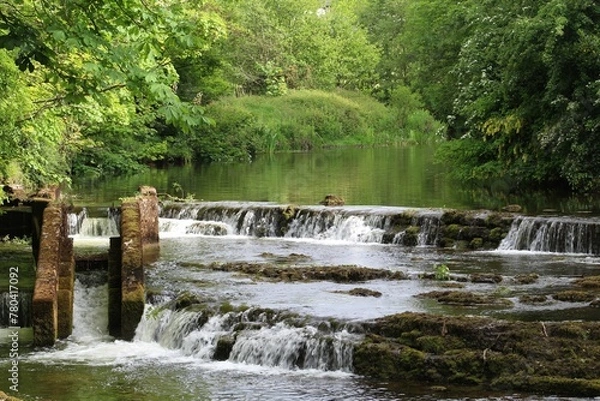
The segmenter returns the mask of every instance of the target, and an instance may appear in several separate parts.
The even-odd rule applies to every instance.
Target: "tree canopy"
[[[303,93],[304,102],[338,98],[322,96],[320,91],[355,91],[374,96],[388,107],[389,118],[407,138],[412,131],[438,129],[425,108],[446,125],[446,139],[439,156],[453,163],[455,175],[468,180],[505,180],[516,187],[555,184],[581,191],[600,190],[600,137],[600,6],[592,0],[565,1],[451,0],[120,0],[115,2],[39,0],[0,0],[0,87],[4,95],[0,102],[0,179],[26,180],[36,185],[67,180],[71,174],[91,173],[101,175],[132,171],[148,163],[191,161],[202,155],[217,160],[224,154],[236,154],[219,146],[239,147],[244,134],[244,148],[267,152],[274,133],[259,124],[267,119],[253,117],[244,124],[247,129],[238,131],[217,121],[248,106],[241,98],[248,97],[263,114],[282,102],[265,102],[257,97],[287,96],[290,91],[317,90]],[[276,134],[287,136],[303,129],[300,125]],[[231,120],[242,121],[242,114]]]
[[[402,66],[402,77],[411,87],[422,95],[422,99],[435,116],[447,122],[449,140],[442,155],[454,163],[456,173],[462,178],[480,180],[506,178],[516,186],[566,184],[578,191],[599,190],[600,155],[598,151],[600,118],[600,4],[591,0],[514,1],[500,0],[463,0],[458,2],[445,0],[379,0],[380,10],[391,8],[402,16],[386,11],[370,17],[374,34],[393,20],[402,20],[402,28],[395,38],[403,46],[398,54],[385,54],[384,58],[397,60],[391,67]]]

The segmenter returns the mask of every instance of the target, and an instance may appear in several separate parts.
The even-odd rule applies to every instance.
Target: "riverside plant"
[[[434,271],[435,269],[434,275],[435,279],[439,281],[448,281],[450,278],[450,270],[448,266],[444,264],[440,264],[435,266]]]

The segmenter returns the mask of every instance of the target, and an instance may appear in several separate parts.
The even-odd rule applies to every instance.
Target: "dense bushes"
[[[279,97],[250,96],[235,98],[225,98],[208,106],[206,110],[207,116],[215,121],[214,125],[203,127],[196,132],[192,141],[196,159],[214,161],[251,158],[255,153],[267,153],[279,151],[300,151],[333,146],[356,145],[378,145],[414,142],[429,142],[437,139],[436,132],[441,126],[425,110],[418,108],[419,102],[402,107],[388,107],[368,96],[348,91],[327,92],[312,90],[298,90]]]

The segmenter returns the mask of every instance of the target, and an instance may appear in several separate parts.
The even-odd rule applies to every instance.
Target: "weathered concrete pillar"
[[[134,338],[136,328],[143,314],[145,303],[142,237],[140,226],[140,208],[138,199],[130,199],[123,201],[121,208],[121,249],[122,253],[121,266],[121,338],[125,340],[130,340]]]
[[[140,210],[140,228],[143,251],[143,263],[150,263],[154,261],[158,258],[160,249],[159,244],[159,203],[156,189],[149,186],[141,186],[139,189],[140,196],[138,198],[138,202]]]
[[[121,237],[111,237],[108,258],[108,329],[110,335],[117,338],[121,337],[121,305],[122,301],[121,276],[121,248],[122,246]]]
[[[62,213],[60,206],[56,205],[50,205],[43,211],[43,223],[41,227],[40,242],[37,266],[36,279],[32,303],[33,337],[35,346],[49,346],[53,345],[58,335],[58,291],[59,287],[58,272],[60,261],[60,252]]]
[[[32,217],[32,249],[35,261],[38,262],[39,251],[41,239],[43,218],[43,213],[49,202],[44,200],[38,201],[31,201]]]
[[[68,211],[66,205],[61,205],[61,223],[59,243],[60,243],[59,253],[60,259],[58,270],[59,285],[58,294],[58,338],[66,338],[72,334],[73,322],[74,281],[75,279],[75,263],[73,247],[73,239],[68,237]]]
[[[141,196],[138,199],[140,210],[141,219],[140,222],[140,228],[143,245],[157,245],[159,242],[159,206],[156,188],[148,186],[140,186],[139,191]]]

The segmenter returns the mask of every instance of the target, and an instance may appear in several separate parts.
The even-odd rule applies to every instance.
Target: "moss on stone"
[[[236,272],[277,281],[293,282],[296,281],[331,281],[341,283],[346,283],[363,282],[378,279],[401,280],[409,278],[402,272],[393,272],[389,270],[381,269],[374,269],[352,265],[326,266],[285,266],[269,263],[232,262],[223,264],[215,263],[208,265],[194,265],[195,267],[206,268],[217,271]]]
[[[366,288],[359,287],[346,291],[334,291],[337,293],[347,294],[352,296],[365,297],[377,297],[377,298],[382,296],[381,292],[368,289]]]
[[[478,283],[497,284],[503,281],[503,277],[501,275],[490,273],[476,273],[469,276],[470,281],[474,283]]]
[[[589,276],[576,280],[574,283],[574,285],[585,288],[590,289],[600,289],[600,276]]]
[[[366,325],[367,337],[356,349],[354,364],[356,373],[379,379],[401,381],[409,379],[431,384],[445,386],[449,384],[479,386],[494,390],[526,391],[541,394],[554,394],[578,396],[598,395],[598,383],[597,372],[600,367],[600,322],[511,322],[485,318],[469,317],[449,317],[412,313],[404,313],[378,319]]]
[[[519,297],[519,302],[520,302],[524,304],[534,305],[538,304],[546,304],[550,302],[547,296],[545,295],[538,295],[526,294]]]
[[[512,302],[508,299],[500,298],[487,294],[480,294],[471,292],[457,291],[434,291],[417,295],[420,298],[425,298],[434,299],[442,304],[464,306],[486,305],[501,306],[512,306]]]
[[[523,274],[514,276],[513,280],[517,283],[520,284],[531,284],[535,283],[539,279],[539,275],[534,273],[529,273],[531,274]]]
[[[583,291],[571,290],[567,290],[554,294],[553,297],[554,299],[565,302],[588,302],[592,301],[596,298],[595,294]]]
[[[235,343],[235,336],[223,336],[218,339],[216,344],[215,349],[213,356],[213,359],[219,361],[224,361],[228,359]]]
[[[478,238],[474,238],[470,241],[469,246],[470,249],[477,250],[482,248],[484,243],[483,238],[477,237]]]

